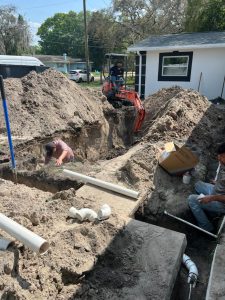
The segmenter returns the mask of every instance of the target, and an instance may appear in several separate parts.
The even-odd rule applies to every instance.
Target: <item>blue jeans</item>
[[[225,204],[221,202],[215,201],[210,202],[206,204],[199,202],[197,194],[193,194],[188,197],[188,203],[191,210],[199,226],[200,227],[210,232],[214,231],[213,230],[213,226],[211,222],[209,220],[205,212],[213,214],[215,216],[219,216],[223,214],[225,214]],[[198,194],[211,195],[215,194],[214,191],[214,185],[200,181],[198,181],[195,186],[195,189]]]
[[[121,85],[123,85],[124,81],[122,77],[120,77],[112,75],[113,76],[110,76],[111,81],[113,84],[114,85],[115,85],[116,90],[119,91]]]

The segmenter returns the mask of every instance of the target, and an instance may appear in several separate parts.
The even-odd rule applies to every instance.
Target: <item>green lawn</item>
[[[90,82],[89,84],[86,82],[77,83],[82,87],[88,87],[92,88],[101,89],[102,83],[101,85],[99,79],[98,81]]]
[[[86,82],[77,83],[82,87],[88,87],[97,89],[101,89],[102,85],[100,82],[100,80],[98,77],[94,82],[90,82],[89,84]],[[133,78],[130,76],[128,76],[127,79],[127,86],[132,87],[130,88],[134,87],[134,76]]]

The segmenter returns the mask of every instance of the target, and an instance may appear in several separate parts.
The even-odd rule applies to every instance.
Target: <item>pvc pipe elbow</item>
[[[190,257],[185,254],[183,254],[183,260],[182,260],[187,269],[189,270],[188,281],[189,284],[193,284],[194,287],[196,285],[198,274],[199,276],[198,270],[195,264],[190,258]]]
[[[79,210],[73,207],[72,206],[69,210],[69,215],[70,217],[78,219],[80,221],[88,220],[92,222],[97,219],[97,214],[94,210],[87,208],[83,208]]]

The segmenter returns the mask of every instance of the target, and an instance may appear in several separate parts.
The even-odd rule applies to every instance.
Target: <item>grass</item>
[[[100,81],[93,81],[95,82],[90,82],[89,84],[86,82],[77,83],[82,87],[87,87],[99,89],[101,88],[102,84],[100,84]]]
[[[103,84],[101,84],[99,79],[97,79],[93,82],[90,82],[89,84],[86,82],[77,83],[82,87],[86,88],[88,87],[97,89],[101,89],[102,85]],[[134,76],[133,78],[130,76],[128,76],[127,79],[127,86],[132,87],[134,87]]]

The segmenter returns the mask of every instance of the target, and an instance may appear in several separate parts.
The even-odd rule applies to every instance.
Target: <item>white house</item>
[[[61,55],[63,56],[49,55],[35,55],[35,57],[45,64],[47,66],[55,69],[62,72],[67,73],[71,70],[78,69],[86,69],[86,63],[84,60],[77,58],[72,58],[68,56],[65,54]],[[92,62],[90,62],[90,67],[91,69]]]
[[[187,33],[152,36],[129,47],[127,51],[136,52],[136,71],[135,90],[144,98],[154,93],[160,89],[173,86],[180,86],[184,88],[190,88],[196,90],[211,99],[221,96],[225,99],[225,89],[224,85],[225,77],[225,32],[204,32],[202,33]]]

